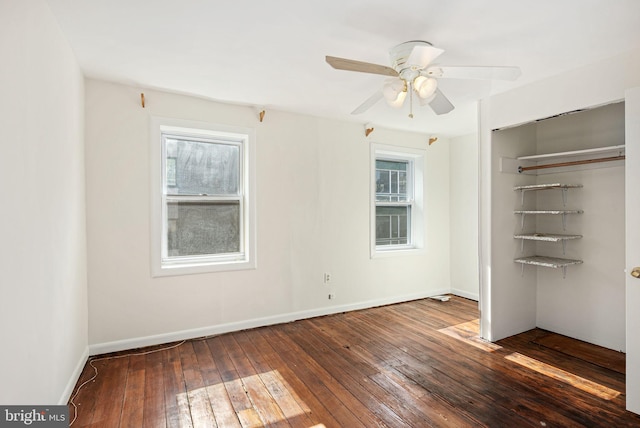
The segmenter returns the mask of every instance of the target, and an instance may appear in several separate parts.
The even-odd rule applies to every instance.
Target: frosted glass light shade
[[[416,92],[421,99],[426,99],[430,97],[434,94],[437,87],[437,80],[433,78],[428,78],[424,76],[419,76],[414,79],[413,86]]]
[[[406,85],[404,81],[399,79],[391,79],[386,81],[383,87],[383,95],[388,104],[393,107],[397,108],[401,107],[407,95]]]

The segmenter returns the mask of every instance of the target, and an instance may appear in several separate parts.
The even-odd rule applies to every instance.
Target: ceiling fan
[[[354,110],[351,114],[362,114],[383,98],[393,107],[400,108],[408,95],[410,102],[410,112],[409,117],[413,118],[413,94],[415,93],[421,105],[429,105],[434,112],[439,115],[448,113],[454,109],[453,105],[438,87],[438,79],[444,78],[465,79],[487,79],[516,80],[521,74],[519,67],[497,66],[448,66],[433,64],[434,60],[442,54],[445,50],[434,47],[427,41],[408,41],[392,48],[389,50],[391,66],[380,65],[366,62],[330,56],[326,56],[326,62],[335,69],[368,73],[382,75],[388,77],[381,88]]]

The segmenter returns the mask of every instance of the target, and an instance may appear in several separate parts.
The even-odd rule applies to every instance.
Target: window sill
[[[376,249],[372,252],[371,257],[372,259],[375,258],[396,257],[401,256],[417,256],[426,254],[425,248],[418,248],[414,247],[412,248],[404,248],[382,249]]]
[[[248,270],[255,269],[256,265],[255,261],[238,260],[240,261],[232,261],[221,263],[207,263],[179,264],[160,266],[153,266],[152,271],[152,277],[179,276],[184,275],[210,273],[231,271]]]

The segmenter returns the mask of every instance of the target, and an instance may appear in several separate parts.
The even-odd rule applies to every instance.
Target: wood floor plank
[[[339,356],[334,356],[334,364],[340,367],[343,372],[339,377],[343,378],[351,373],[355,382],[360,382],[369,395],[382,402],[408,426],[422,426],[429,422],[429,416],[418,407],[410,404],[413,398],[410,394],[405,394],[405,390],[396,388],[392,382],[387,382],[385,378],[386,369],[383,365],[371,364],[371,361],[354,352],[354,348],[350,345],[341,345],[343,337],[334,334],[326,335],[319,332],[331,330],[322,324],[309,320],[317,330],[310,329],[311,337],[321,337],[326,339],[337,338],[333,346],[341,351]],[[378,367],[375,371],[358,369],[365,366]],[[399,425],[397,421],[389,421],[395,425]],[[351,331],[355,330],[352,325]],[[371,345],[370,340],[367,345]]]
[[[99,361],[95,363],[101,380],[99,389],[96,393],[96,404],[91,421],[89,426],[118,427],[121,418],[129,361],[128,357]]]
[[[265,425],[281,427],[291,427],[284,414],[260,378],[257,374],[243,377],[242,380],[244,387],[253,405],[253,407],[257,412]]]
[[[550,333],[536,338],[535,343],[568,355],[611,370],[624,374],[626,373],[626,369],[624,353],[591,344],[559,334]]]
[[[272,348],[267,348],[257,349],[254,343],[247,332],[241,332],[235,335],[237,343],[244,351],[247,358],[255,369],[263,383],[281,410],[285,418],[291,426],[296,427],[306,428],[318,424],[309,416],[310,410],[286,381],[282,376],[278,369],[270,364],[266,354],[273,353]]]
[[[207,343],[210,351],[226,390],[228,397],[242,427],[246,427],[261,426],[262,421],[248,396],[241,378],[232,360],[226,350],[223,342],[224,335],[209,339]]]
[[[201,340],[196,340],[192,341],[194,353],[196,359],[203,383],[207,385],[222,383],[222,378],[215,363],[208,345],[208,339],[203,339]]]
[[[145,405],[144,407],[145,394],[146,360],[144,356],[139,355],[130,357],[129,366],[124,394],[123,405],[119,426],[124,427],[139,427],[143,426],[144,415]]]
[[[251,354],[260,359],[264,359],[265,363],[278,372],[302,410],[307,414],[310,420],[309,426],[319,425],[321,424],[327,427],[336,427],[340,426],[330,410],[326,407],[325,402],[321,401],[294,372],[290,367],[290,361],[282,357],[281,353],[282,349],[278,348],[276,343],[266,340],[261,333],[266,329],[256,329],[249,331],[243,332],[250,340],[255,347]]]
[[[216,428],[217,425],[202,376],[195,351],[193,342],[187,342],[180,347],[181,355],[181,361],[186,389],[186,394],[191,415],[191,420],[195,428]]]
[[[82,373],[77,382],[74,392],[71,396],[73,400],[73,405],[70,398],[69,409],[70,420],[77,426],[86,426],[90,424],[95,410],[97,393],[101,384],[91,380],[95,373],[93,368],[88,360],[85,366]],[[81,391],[77,389],[83,384]]]
[[[234,335],[225,335],[221,337],[221,341],[236,369],[252,406],[260,416],[265,425],[286,427],[290,426],[285,417],[282,411],[264,384],[255,368],[247,358],[244,352],[237,342]]]
[[[503,369],[513,368],[504,358],[504,353],[498,353],[499,358],[494,360],[489,353],[473,349],[465,349],[464,345],[456,342],[446,343],[435,333],[425,334],[416,330],[405,318],[411,319],[406,310],[396,318],[398,322],[405,322],[399,330],[408,338],[412,338],[412,353],[417,354],[424,352],[420,342],[421,337],[426,337],[430,343],[426,349],[437,351],[436,343],[443,347],[440,352],[429,352],[430,358],[426,362],[436,370],[430,376],[435,379],[434,374],[449,374],[453,382],[461,385],[461,391],[468,392],[468,399],[484,404],[485,408],[480,414],[493,418],[494,407],[502,406],[505,410],[515,408],[527,420],[536,423],[537,419],[544,421],[548,414],[546,407],[555,406],[557,410],[552,415],[558,419],[567,418],[578,421],[584,420],[584,415],[592,411],[583,399],[568,402],[563,395],[552,394],[562,385],[551,382],[541,382],[540,376],[534,373],[513,369],[507,377],[504,370],[483,370],[483,364],[491,363]],[[457,355],[463,353],[474,356],[454,363],[450,358],[441,358],[440,355]],[[603,410],[603,415],[597,414],[589,416],[600,423],[614,417]],[[440,392],[449,399],[456,399],[455,395],[444,389]],[[412,362],[406,367],[411,370],[419,366]],[[485,401],[485,397],[491,397],[495,405]],[[540,391],[547,391],[548,395],[539,396]],[[390,341],[394,340],[395,335],[388,336]],[[413,374],[422,379],[420,372]],[[464,405],[463,401],[457,405]],[[446,378],[441,378],[447,383]],[[581,395],[579,390],[576,395]]]
[[[459,427],[476,427],[481,425],[479,422],[458,411],[436,395],[425,391],[421,386],[394,370],[386,370],[385,372],[375,376],[374,381],[388,390],[390,394],[401,399],[408,405],[420,410],[424,417],[427,426],[447,428],[452,426]]]
[[[214,416],[218,426],[222,427],[237,428],[241,427],[240,422],[234,410],[230,399],[228,395],[220,374],[216,366],[212,356],[211,351],[206,340],[197,340],[193,344],[196,356],[209,399]]]
[[[437,343],[443,341],[436,336],[429,338],[424,335],[416,335],[406,348],[407,358],[395,368],[405,376],[422,385],[425,389],[447,401],[462,412],[472,403],[476,408],[473,417],[487,423],[494,418],[495,410],[502,408],[505,421],[513,418],[512,424],[526,426],[528,421],[533,420],[536,425],[540,416],[535,410],[538,406],[524,405],[526,398],[514,393],[518,392],[512,379],[508,377],[501,378],[501,372],[483,374],[474,365],[474,360],[488,355],[488,353],[464,348],[464,344],[451,343],[441,348]],[[520,403],[518,415],[509,411],[512,398],[516,396]],[[409,339],[413,335],[410,324],[402,324],[399,328]],[[423,352],[421,342],[426,339],[430,342],[428,347],[433,352],[427,353],[428,357],[422,357]],[[393,330],[387,340],[393,342],[398,335],[393,332],[394,327],[388,322],[383,324]],[[452,355],[470,355],[474,355],[472,359],[451,359]],[[487,388],[494,389],[493,394],[486,394]],[[376,330],[382,327],[376,325]],[[399,317],[398,322],[403,321]],[[399,345],[406,343],[401,341]]]
[[[143,428],[165,427],[167,425],[166,420],[166,415],[164,389],[164,353],[161,351],[151,353],[145,356],[146,364],[144,399]]]
[[[439,397],[459,412],[465,413],[465,409],[472,404],[478,412],[484,415],[485,421],[490,418],[496,403],[482,394],[469,387],[468,383],[477,382],[474,378],[474,373],[468,370],[459,376],[466,378],[463,383],[451,382],[439,358],[421,357],[421,351],[414,349],[422,339],[418,338],[412,341],[407,341],[394,330],[398,328],[403,331],[407,328],[407,324],[395,328],[390,321],[378,313],[373,319],[362,325],[362,329],[371,329],[371,344],[377,340],[373,337],[382,337],[383,346],[375,350],[377,354],[381,355],[383,359],[380,363],[389,366],[405,377],[420,385],[428,393]],[[517,415],[507,414],[505,421],[521,426],[527,426]],[[443,358],[451,358],[450,354]],[[395,344],[395,348],[388,345]],[[413,372],[413,366],[417,366]],[[474,418],[480,420],[483,418]]]
[[[396,357],[383,346],[371,339],[370,335],[360,329],[353,328],[353,324],[343,318],[328,320],[321,318],[316,321],[324,328],[329,330],[332,336],[339,338],[358,358],[380,368],[380,373],[371,379],[384,387],[391,396],[400,398],[408,405],[420,410],[424,416],[429,426],[443,427],[458,426],[477,426],[478,422],[456,411],[436,396],[430,393],[392,368],[394,360],[398,362],[402,359]],[[396,347],[393,352],[404,353]]]
[[[265,329],[260,331],[267,340],[280,350],[282,357],[289,362],[289,366],[296,377],[306,385],[327,408],[331,409],[334,416],[343,426],[358,427],[367,427],[380,426],[379,421],[370,415],[368,410],[346,390],[335,382],[328,373],[291,341],[289,337],[278,329]]]
[[[246,428],[251,427],[264,426],[263,422],[258,412],[253,406],[253,404],[247,395],[247,392],[241,378],[236,379],[224,382],[225,388],[242,427]]]
[[[189,428],[193,426],[187,396],[179,348],[173,348],[167,350],[165,354],[166,358],[163,381],[165,397],[166,422],[168,428],[180,428],[182,427]]]
[[[613,368],[609,369],[600,364],[590,361],[590,357],[582,355],[578,356],[573,356],[568,352],[559,352],[558,350],[538,344],[539,337],[549,336],[549,332],[539,329],[534,329],[530,331],[517,336],[501,340],[497,343],[506,347],[540,360],[541,361],[569,371],[574,370],[584,373],[588,379],[601,383],[608,387],[622,391],[625,389],[625,375],[618,370]],[[598,347],[594,347],[594,352],[599,353]],[[617,360],[622,357],[616,356]]]
[[[211,403],[213,412],[219,427],[232,428],[239,428],[242,426],[237,414],[236,414],[224,383],[217,383],[206,387],[208,396]]]
[[[580,342],[577,353],[540,340],[549,333],[538,328],[488,345],[477,336],[478,303],[452,295],[448,303],[427,299],[326,316],[151,348],[113,354],[95,361],[99,377],[81,388],[74,400],[79,410],[74,427],[198,427],[202,426],[237,427],[287,426],[305,428],[401,426],[422,427],[640,427],[640,417],[625,410],[625,375],[597,360],[603,351]],[[87,364],[77,385],[93,376],[93,369]],[[142,357],[137,354],[162,349]]]
[[[380,400],[380,396],[385,394],[368,380],[367,376],[373,375],[375,371],[369,370],[365,373],[359,372],[356,367],[351,367],[342,354],[337,349],[329,347],[314,334],[312,326],[308,320],[295,326],[287,326],[286,331],[318,365],[322,367],[347,391],[381,422],[388,426],[400,427],[412,425],[399,415],[387,404],[388,401]]]
[[[258,375],[261,381],[272,398],[281,411],[285,420],[292,426],[297,427],[310,427],[311,421],[307,416],[307,414],[287,387],[284,380],[277,371],[262,372]]]

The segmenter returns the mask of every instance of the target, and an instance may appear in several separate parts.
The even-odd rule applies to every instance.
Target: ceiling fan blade
[[[392,68],[387,66],[353,60],[329,56],[326,56],[326,62],[334,68],[342,70],[361,72],[396,77],[398,76],[398,72]]]
[[[427,69],[426,74],[432,77],[441,78],[468,79],[510,80],[511,81],[515,80],[521,75],[521,71],[519,67],[503,66],[434,66]]]
[[[445,95],[438,89],[435,90],[435,96],[429,105],[435,113],[439,115],[448,113],[454,109],[453,105]]]
[[[363,113],[375,105],[377,102],[383,98],[383,94],[381,90],[377,91],[370,97],[354,110],[350,114],[355,115]]]
[[[427,45],[422,46],[418,45],[419,46],[414,46],[405,64],[412,65],[416,65],[422,68],[427,67],[431,63],[439,56],[444,52],[444,50]]]

